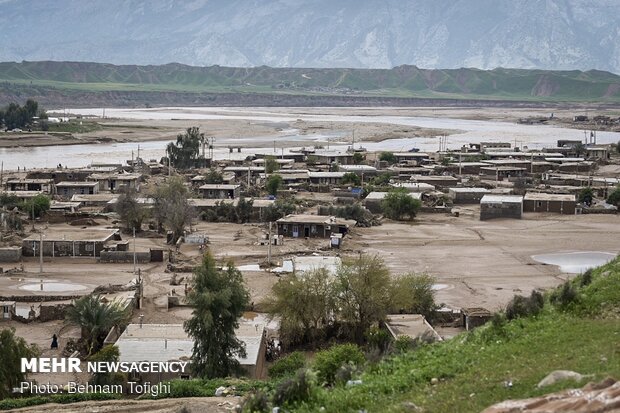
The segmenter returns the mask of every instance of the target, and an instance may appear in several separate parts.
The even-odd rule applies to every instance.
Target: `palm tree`
[[[82,333],[82,337],[85,341],[87,350],[89,356],[100,348],[107,333],[112,327],[119,326],[129,321],[132,311],[121,302],[116,300],[108,302],[102,301],[101,296],[99,295],[90,294],[75,301],[73,307],[69,308],[66,315],[66,319],[71,323],[81,327]]]

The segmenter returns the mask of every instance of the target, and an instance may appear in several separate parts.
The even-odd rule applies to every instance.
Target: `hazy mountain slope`
[[[196,65],[303,67],[362,67],[385,68],[406,64],[430,68],[476,67],[481,68],[510,67],[558,69],[599,69],[620,73],[620,2],[616,0],[351,0],[203,0],[184,1],[164,0],[109,0],[102,2],[71,0],[40,1],[30,0],[0,0],[1,49],[0,61],[47,60],[95,61],[119,64],[158,64],[174,62]]]
[[[18,63],[8,62],[0,63],[0,80],[14,84],[51,86],[60,89],[73,89],[97,91],[142,91],[259,93],[370,96],[415,97],[432,97],[478,99],[547,100],[617,102],[620,98],[620,76],[600,71],[554,71],[511,69],[498,69],[487,71],[476,69],[456,69],[436,70],[420,69],[414,66],[400,66],[393,69],[337,69],[272,68],[263,66],[255,68],[240,68],[215,66],[201,67],[173,64],[154,66],[117,65],[96,63],[43,61]]]

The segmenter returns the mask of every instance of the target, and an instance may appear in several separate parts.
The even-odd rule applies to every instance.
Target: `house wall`
[[[0,262],[6,263],[13,262],[17,262],[21,260],[22,254],[22,247],[5,247],[0,249]]]
[[[98,186],[90,187],[92,186],[84,187],[76,187],[70,186],[72,187],[63,187],[57,188],[57,195],[66,198],[70,198],[76,194],[80,195],[81,194],[98,194]]]
[[[449,191],[449,193],[453,199],[454,204],[478,204],[482,198],[486,193],[482,192],[455,192]]]
[[[70,256],[83,257],[99,257],[101,252],[104,248],[104,241],[49,241],[43,240],[43,256],[48,257],[66,257]],[[28,240],[24,240],[22,244],[22,252],[24,256],[39,256],[39,241]]]
[[[101,251],[100,256],[100,263],[133,263],[134,257],[133,252],[129,251]],[[147,263],[151,262],[151,252],[136,252],[135,254],[137,263]]]
[[[497,218],[509,218],[520,219],[522,218],[523,204],[521,203],[512,202],[512,203],[505,202],[503,203],[480,203],[480,220],[485,220]]]
[[[546,200],[524,200],[523,204],[523,208],[524,212],[551,212],[571,215],[575,214],[576,208],[576,201],[568,201]]]
[[[331,231],[326,229],[326,225],[322,224],[294,223],[277,223],[277,228],[278,234],[286,237],[303,238],[307,236],[310,238],[329,238],[331,235]],[[295,227],[297,231],[295,236]]]

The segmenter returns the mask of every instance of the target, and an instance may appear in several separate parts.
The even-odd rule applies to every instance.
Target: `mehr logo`
[[[35,373],[55,373],[78,372],[82,372],[80,365],[81,360],[77,358],[21,358],[21,372],[24,373],[30,372]]]

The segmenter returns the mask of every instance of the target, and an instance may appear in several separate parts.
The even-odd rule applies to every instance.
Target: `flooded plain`
[[[194,121],[199,122],[228,120],[280,125],[279,131],[269,136],[259,135],[240,138],[233,136],[218,140],[214,152],[214,159],[242,159],[257,152],[265,152],[277,144],[278,148],[273,154],[287,153],[292,149],[315,145],[328,146],[332,149],[345,149],[348,144],[342,141],[343,135],[351,136],[357,125],[380,124],[454,131],[446,140],[445,146],[449,149],[457,149],[470,142],[489,141],[507,141],[522,148],[539,149],[546,147],[555,147],[558,139],[584,139],[584,131],[550,125],[525,125],[510,121],[487,120],[424,116],[403,116],[397,109],[392,112],[399,115],[385,115],[392,110],[384,108],[381,114],[370,112],[362,115],[359,108],[314,108],[310,113],[297,108],[218,108],[196,107],[165,107],[152,109],[106,109],[106,117],[121,120],[147,122],[153,125],[181,121],[179,125]],[[146,140],[133,142],[35,147],[0,148],[0,157],[4,162],[4,169],[52,167],[59,163],[71,167],[82,166],[87,163],[123,163],[137,153],[139,144],[142,159],[159,159],[164,156],[168,140]],[[377,150],[405,151],[415,146],[423,151],[438,151],[438,139],[432,136],[419,136],[389,139],[378,142],[356,141],[356,146],[362,146],[371,151]],[[308,125],[319,122],[329,122],[341,124],[350,129],[350,133],[326,130],[304,133],[293,127],[298,121]],[[620,140],[620,132],[597,132],[597,143],[612,143]],[[88,109],[67,109],[71,114],[96,117],[102,115],[102,108]],[[241,152],[230,152],[228,146],[241,147]]]

